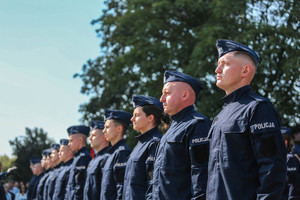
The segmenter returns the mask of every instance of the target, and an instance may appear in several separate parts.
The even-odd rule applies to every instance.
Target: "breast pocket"
[[[181,133],[177,135],[175,134],[168,138],[167,137],[167,142],[165,148],[165,155],[164,153],[165,159],[164,157],[165,163],[165,167],[169,169],[170,170],[184,168],[185,164],[190,161],[188,161],[188,150],[184,133]]]
[[[222,125],[221,131],[222,137],[221,135],[221,140],[222,154],[221,159],[222,157],[226,164],[228,160],[242,160],[249,159],[250,155],[249,156],[249,152],[251,152],[251,148],[250,144],[249,135],[247,132],[248,126],[248,122],[249,121],[241,119],[243,120],[238,120],[226,122]]]

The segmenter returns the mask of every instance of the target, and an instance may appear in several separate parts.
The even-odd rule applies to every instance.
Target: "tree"
[[[8,168],[12,167],[15,160],[16,160],[15,158],[11,158],[5,154],[3,155],[1,155],[0,158],[0,162],[2,165],[2,171],[7,171]]]
[[[20,136],[9,142],[12,147],[14,157],[15,156],[16,156],[16,160],[15,160],[14,164],[17,168],[17,170],[12,175],[14,180],[19,181],[25,181],[25,182],[29,181],[32,175],[32,173],[29,167],[30,165],[30,158],[33,156],[41,156],[42,151],[47,148],[50,148],[50,145],[55,142],[54,141],[48,138],[47,133],[42,129],[37,128],[31,129],[26,127],[25,130],[25,136]]]
[[[163,74],[166,69],[178,70],[196,77],[205,85],[205,89],[200,94],[196,103],[197,110],[212,119],[220,110],[223,104],[220,98],[225,94],[215,86],[215,70],[217,58],[217,52],[215,46],[216,40],[222,38],[228,38],[248,45],[258,52],[262,59],[252,86],[254,91],[270,99],[279,112],[282,119],[282,124],[294,127],[299,127],[300,116],[299,107],[300,76],[299,63],[300,2],[295,0],[288,1],[282,0],[244,0],[238,1],[224,0],[202,1],[180,0],[106,0],[107,9],[103,10],[103,15],[91,22],[94,25],[101,25],[96,31],[101,39],[102,54],[94,60],[88,60],[82,69],[82,73],[76,73],[73,77],[80,77],[83,82],[81,93],[91,96],[89,103],[80,105],[79,111],[83,114],[82,121],[89,121],[95,118],[100,118],[104,108],[114,108],[132,111],[131,98],[133,94],[141,94],[153,96],[159,98],[163,84]]]

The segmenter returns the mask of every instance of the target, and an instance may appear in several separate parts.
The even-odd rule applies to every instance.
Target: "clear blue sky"
[[[25,135],[25,127],[33,128],[35,127],[42,128],[57,142],[62,138],[68,137],[66,130],[70,125],[79,124],[81,115],[78,111],[79,105],[88,101],[88,97],[81,94],[80,89],[82,83],[80,79],[73,79],[73,74],[81,71],[82,65],[89,59],[93,59],[100,55],[100,38],[96,38],[95,27],[89,24],[91,20],[99,17],[104,7],[102,0],[53,0],[49,1],[43,0],[0,0],[0,113],[1,138],[0,143],[0,155],[6,154],[11,157],[12,149],[9,144],[9,140],[13,140],[17,136]]]

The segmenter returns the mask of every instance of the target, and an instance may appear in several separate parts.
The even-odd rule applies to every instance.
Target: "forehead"
[[[101,134],[103,130],[101,129],[93,129],[91,132],[91,134],[95,135],[96,134]]]
[[[142,109],[139,105],[139,107],[137,107],[134,109],[134,113],[139,113],[144,111]]]
[[[110,126],[113,122],[113,120],[111,119],[109,119],[105,121],[105,126]]]
[[[231,61],[235,59],[236,59],[234,55],[236,53],[234,52],[230,52],[224,55],[218,59],[218,62]]]
[[[174,86],[175,88],[178,82],[170,82],[166,83],[163,87],[163,90],[170,90],[174,88]]]

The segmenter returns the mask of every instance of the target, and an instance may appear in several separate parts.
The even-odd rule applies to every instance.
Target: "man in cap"
[[[87,176],[84,191],[84,195],[83,193],[84,200],[99,200],[100,198],[101,187],[102,173],[102,169],[109,155],[107,151],[109,147],[109,143],[106,139],[103,133],[104,126],[104,122],[100,121],[92,121],[90,125],[91,131],[89,138],[91,145],[92,148],[97,152],[94,157],[90,162],[87,169]]]
[[[194,110],[194,105],[196,98],[203,86],[198,80],[186,74],[176,71],[167,70],[164,75],[164,84],[160,100],[163,104],[164,112],[171,116],[172,120],[171,126],[162,138],[156,152],[156,159],[154,163],[154,168],[152,194],[152,199],[205,199],[206,186],[207,180],[207,169],[209,142],[207,137],[210,126],[210,121],[203,115]]]
[[[61,139],[60,141],[59,158],[62,163],[62,167],[61,167],[56,179],[55,187],[53,196],[53,200],[64,200],[65,196],[67,183],[69,176],[70,171],[71,169],[71,165],[73,161],[73,153],[68,145],[69,141],[68,139]]]
[[[59,153],[60,145],[58,144],[52,144],[51,148],[51,152],[50,157],[53,164],[52,172],[51,173],[47,181],[47,195],[46,199],[52,200],[53,198],[54,191],[55,187],[56,179],[60,170],[61,166],[61,162],[59,158],[58,151]]]
[[[39,157],[32,157],[30,160],[31,164],[31,168],[34,176],[35,174],[36,178],[33,184],[32,192],[31,196],[28,196],[28,200],[32,199],[36,199],[37,195],[37,189],[41,179],[43,178],[44,174],[43,169],[41,163],[41,158]]]
[[[233,41],[227,40],[217,40],[217,46],[219,54],[218,65],[215,71],[217,75],[216,85],[226,92],[226,96],[222,99],[225,103],[221,112],[215,117],[209,134],[210,142],[210,155],[208,173],[207,200],[228,199],[241,199],[245,200],[262,199],[271,199],[273,200],[282,199],[285,185],[286,169],[286,151],[283,139],[280,130],[280,126],[279,115],[269,100],[256,94],[251,91],[250,84],[255,74],[256,68],[259,62],[259,57],[253,50],[248,47]]]
[[[291,145],[292,129],[288,127],[281,127],[281,132],[283,136],[287,150],[287,176],[286,178],[288,186],[286,189],[285,194],[288,198],[286,199],[291,200],[296,199],[300,199],[300,165],[299,161],[291,151],[292,143]]]
[[[106,140],[110,142],[111,146],[108,150],[109,156],[104,166],[101,187],[100,200],[115,199],[122,199],[123,186],[126,163],[131,151],[129,147],[125,143],[124,136],[126,132],[127,128],[131,122],[130,120],[132,116],[130,113],[124,111],[116,110],[111,110],[109,109],[105,111],[105,123],[103,133],[105,134]]]
[[[71,150],[72,150],[74,154],[74,158],[69,176],[69,180],[68,180],[65,199],[68,200],[82,200],[83,198],[83,191],[86,178],[86,169],[91,159],[91,157],[85,146],[86,146],[86,140],[89,135],[90,129],[89,127],[80,125],[78,126],[72,126],[67,129],[69,136],[69,146]]]

